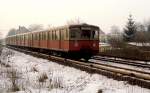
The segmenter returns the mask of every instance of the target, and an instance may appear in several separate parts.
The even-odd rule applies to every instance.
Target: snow
[[[81,71],[77,69],[70,67],[61,65],[54,62],[49,61],[49,60],[38,58],[22,53],[12,50],[7,49],[5,48],[2,53],[1,57],[0,74],[0,93],[5,93],[10,92],[12,85],[10,77],[8,77],[8,71],[14,69],[18,72],[19,79],[17,79],[18,83],[17,83],[21,91],[17,91],[13,93],[98,93],[98,90],[102,90],[102,93],[150,93],[149,89],[142,88],[138,86],[129,85],[124,81],[117,81],[98,74],[90,74],[84,71]],[[43,75],[44,74],[46,74],[48,78],[43,82],[39,82],[39,77]],[[10,66],[9,68],[2,64],[9,64]]]
[[[110,46],[110,44],[106,43],[104,43],[100,42],[99,44],[101,47]]]
[[[141,43],[131,42],[128,44],[139,46],[150,46],[150,43]]]

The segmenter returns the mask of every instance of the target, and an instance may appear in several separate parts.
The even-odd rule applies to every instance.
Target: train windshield
[[[91,37],[91,31],[89,30],[82,30],[81,33],[81,39],[90,39]]]
[[[99,31],[97,30],[93,30],[92,33],[91,38],[94,39],[99,39]]]
[[[79,29],[81,28],[72,28],[70,34],[70,38],[72,39],[85,40],[97,40],[99,36],[99,34],[98,30],[93,29],[89,27],[88,29],[88,27],[84,27],[84,28]]]

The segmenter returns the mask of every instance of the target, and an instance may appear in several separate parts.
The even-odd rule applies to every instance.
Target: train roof
[[[5,38],[10,37],[11,37],[15,36],[28,34],[35,33],[46,32],[47,31],[59,29],[64,29],[76,27],[85,27],[83,26],[87,27],[85,26],[96,28],[94,29],[99,29],[99,27],[94,25],[90,25],[85,23],[81,24],[74,24],[62,26],[56,27],[49,28],[51,29],[37,31],[31,32],[22,33],[14,35],[8,36]]]
[[[100,28],[97,26],[84,23],[82,24],[77,24],[69,25],[70,28],[75,27],[82,27],[86,26],[91,27],[98,29]]]

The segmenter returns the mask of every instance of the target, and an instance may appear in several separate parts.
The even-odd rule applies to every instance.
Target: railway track
[[[73,67],[78,68],[82,70],[84,70],[90,73],[98,73],[104,75],[108,77],[113,78],[117,80],[121,80],[126,81],[131,84],[135,84],[140,86],[143,87],[150,89],[150,73],[136,70],[124,68],[115,66],[110,66],[112,65],[98,63],[86,62],[79,61],[68,59],[63,58],[61,57],[49,55],[36,52],[30,51],[20,49],[12,48],[11,46],[11,50],[12,49],[23,52],[29,54],[30,54],[34,56],[45,58],[53,61],[64,65],[68,65]]]
[[[94,56],[93,59],[98,60],[111,62],[116,63],[128,65],[139,67],[148,68],[150,69],[150,64],[149,64],[146,62],[140,62],[128,60],[120,59],[107,57],[99,56]]]

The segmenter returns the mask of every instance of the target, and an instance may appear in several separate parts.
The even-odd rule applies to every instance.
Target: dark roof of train
[[[18,35],[22,35],[32,33],[38,33],[46,31],[49,31],[51,29],[61,29],[66,28],[79,27],[85,27],[83,26],[87,27],[85,26],[92,27],[98,29],[99,29],[99,27],[94,25],[90,25],[85,23],[81,24],[75,24],[62,26],[51,28],[46,30],[36,31],[32,32],[22,33],[14,35],[8,36],[5,38],[14,36]]]

